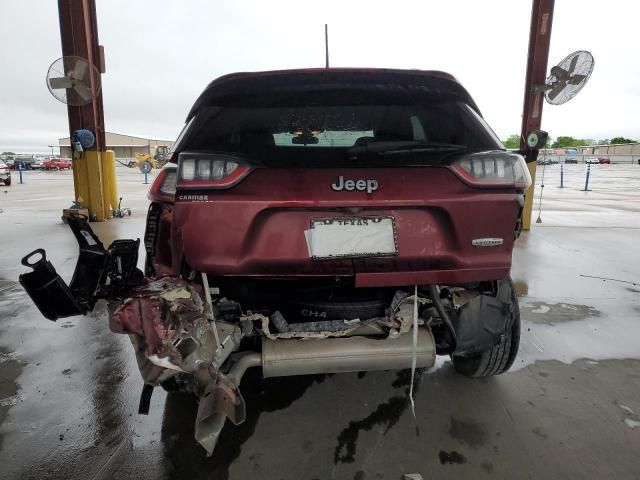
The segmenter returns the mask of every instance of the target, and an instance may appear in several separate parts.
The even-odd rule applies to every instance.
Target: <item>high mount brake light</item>
[[[166,164],[159,172],[149,190],[148,195],[149,200],[157,202],[173,203],[175,198],[177,177],[177,169],[175,164]]]
[[[219,189],[230,188],[251,172],[252,167],[242,163],[242,160],[232,156],[221,154],[209,154],[184,152],[179,154],[178,165],[178,181],[177,185],[181,188],[212,188]]]
[[[475,153],[463,156],[450,165],[451,170],[455,173],[464,181],[474,187],[483,188],[515,188],[519,190],[526,190],[531,184],[531,177],[525,161],[521,155],[500,151]]]

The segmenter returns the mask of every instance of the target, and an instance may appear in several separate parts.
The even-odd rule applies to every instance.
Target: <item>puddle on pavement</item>
[[[476,422],[457,419],[452,416],[450,419],[449,435],[460,442],[473,448],[478,448],[486,443],[488,436],[486,428],[482,425]]]
[[[245,400],[247,417],[245,422],[237,426],[228,425],[223,429],[218,443],[211,457],[205,457],[203,449],[193,439],[193,434],[197,405],[195,396],[176,393],[167,395],[162,431],[162,440],[164,444],[164,452],[171,474],[180,472],[181,476],[189,477],[191,473],[203,470],[209,471],[212,478],[224,480],[230,478],[229,467],[240,456],[244,442],[252,437],[261,414],[285,409],[302,397],[307,390],[316,383],[321,383],[332,375],[312,375],[261,379],[259,372],[249,370],[242,381],[242,394]]]
[[[20,401],[20,395],[18,385],[16,381],[24,366],[24,362],[18,360],[10,350],[0,347],[0,425],[2,425],[8,414],[10,408]],[[3,437],[0,433],[0,450],[2,447]]]
[[[29,304],[26,302],[27,298],[27,294],[17,282],[4,279],[0,279],[0,318],[15,317],[19,315],[25,309],[29,308]]]
[[[564,303],[549,304],[544,302],[528,302],[520,305],[521,314],[523,318],[534,323],[545,324],[554,324],[582,320],[601,316],[601,312],[593,307],[585,305],[581,305]]]
[[[350,421],[347,427],[338,435],[337,442],[334,452],[334,465],[341,463],[353,463],[355,459],[356,449],[360,432],[369,431],[376,426],[385,427],[385,434],[398,422],[403,414],[410,406],[409,392],[411,381],[411,370],[402,370],[397,372],[396,378],[392,383],[392,387],[397,389],[404,388],[404,395],[394,395],[386,401],[379,404],[374,411],[362,419]],[[413,378],[414,386],[413,395],[417,394],[424,369],[418,367]],[[419,432],[416,424],[416,436],[419,437]]]

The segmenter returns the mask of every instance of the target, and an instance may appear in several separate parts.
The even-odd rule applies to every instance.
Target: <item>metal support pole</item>
[[[73,171],[75,195],[76,202],[89,209],[90,217],[98,221],[102,221],[111,217],[111,211],[104,185],[102,165],[102,157],[105,153],[105,134],[102,95],[98,93],[88,104],[80,106],[68,105],[69,132],[71,138],[74,131],[81,129],[91,130],[95,136],[94,146],[73,157]],[[78,56],[86,59],[102,73],[105,71],[103,50],[98,41],[97,18],[95,0],[58,0],[59,17],[63,56]],[[89,69],[91,87],[94,92],[99,79],[94,76],[93,69]]]
[[[590,174],[591,164],[588,164],[587,167],[585,182],[585,186],[583,190],[584,191],[591,191],[588,189]]]
[[[563,180],[564,176],[564,164],[560,164],[560,187],[558,188],[564,188]]]
[[[22,167],[22,163],[20,163],[18,164],[19,176],[19,183],[22,184],[23,184],[23,177],[22,172],[23,168]]]
[[[528,56],[521,131],[521,149],[525,150],[527,133],[541,129],[542,112],[544,97],[544,93],[534,87],[545,84],[554,7],[555,0],[532,0],[532,9]],[[528,167],[533,181],[532,185],[525,194],[525,204],[523,212],[522,226],[524,230],[530,230],[533,204],[537,154],[538,152],[534,150],[526,158]]]
[[[326,60],[325,64],[325,68],[329,69],[329,55],[328,36],[328,24],[325,24],[325,60]]]

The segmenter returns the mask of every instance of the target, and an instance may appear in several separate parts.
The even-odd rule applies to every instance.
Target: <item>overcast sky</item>
[[[193,102],[209,81],[229,72],[324,66],[324,23],[329,23],[331,67],[383,67],[445,70],[458,78],[475,99],[488,122],[502,139],[520,130],[531,4],[530,0],[441,1],[425,0],[366,1],[328,0],[313,2],[286,1],[97,0],[99,39],[105,50],[107,73],[102,76],[106,130],[169,140],[176,137]],[[549,67],[577,49],[591,50],[595,58],[596,68],[588,84],[576,98],[562,106],[544,105],[543,126],[553,138],[559,135],[598,139],[621,135],[633,138],[640,138],[640,68],[636,48],[640,43],[640,4],[631,1],[557,0],[555,10]],[[49,64],[61,54],[56,0],[0,1],[0,151],[48,151],[47,147],[68,134],[66,107],[51,96],[44,81]]]

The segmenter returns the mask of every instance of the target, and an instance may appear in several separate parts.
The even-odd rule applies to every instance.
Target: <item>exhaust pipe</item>
[[[264,340],[262,347],[262,364],[264,377],[270,377],[315,374],[383,370],[395,370],[411,368],[413,355],[412,334],[403,334],[395,338],[375,338],[359,337],[312,339],[292,339]],[[419,328],[416,349],[416,367],[430,367],[434,365],[436,355],[434,337],[428,328]]]

